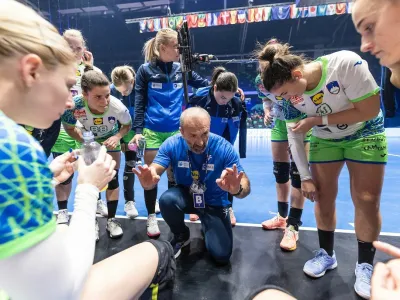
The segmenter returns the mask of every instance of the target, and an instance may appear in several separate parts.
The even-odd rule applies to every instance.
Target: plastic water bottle
[[[101,146],[97,141],[96,143],[93,133],[90,131],[86,131],[88,132],[83,132],[83,139],[84,141],[82,145],[81,151],[81,155],[83,158],[86,165],[91,165],[97,158],[99,154],[101,147]],[[100,191],[105,191],[108,187],[108,183],[107,185]]]
[[[137,144],[135,143],[129,143],[128,145],[128,149],[137,153],[137,165],[142,165],[142,159],[144,156],[146,145],[146,139],[143,137],[142,137],[138,140]]]

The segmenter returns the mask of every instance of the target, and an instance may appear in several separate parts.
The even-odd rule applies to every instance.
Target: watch
[[[238,192],[238,193],[234,194],[230,194],[233,196],[238,196],[240,193],[241,195],[241,193],[243,190],[243,188],[241,184],[240,183],[240,188]]]

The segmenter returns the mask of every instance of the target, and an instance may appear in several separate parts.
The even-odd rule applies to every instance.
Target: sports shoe
[[[122,226],[121,225],[115,218],[110,218],[112,219],[108,219],[107,222],[106,229],[109,233],[110,238],[118,238],[122,236],[123,234]]]
[[[68,224],[69,220],[68,210],[66,209],[62,209],[58,211],[58,214],[56,220],[57,224]]]
[[[262,222],[262,225],[263,229],[268,230],[281,229],[285,229],[287,224],[286,225],[287,217],[285,218],[281,217],[278,212],[278,214],[273,218]]]
[[[154,238],[160,236],[160,231],[158,226],[158,222],[156,218],[156,214],[151,214],[148,216],[147,223],[147,235],[150,237]]]
[[[97,218],[96,217],[95,224],[95,236],[96,242],[99,241],[99,226]]]
[[[299,232],[295,230],[294,226],[293,225],[289,225],[291,226],[285,228],[284,236],[280,244],[280,246],[283,250],[290,251],[294,251],[297,247],[297,242],[299,238]]]
[[[232,227],[234,227],[235,226],[237,222],[236,218],[234,214],[233,208],[231,206],[229,209],[230,219]]]
[[[156,214],[159,214],[160,212],[159,202],[157,198],[156,202],[155,211]]]
[[[97,209],[96,214],[99,214],[103,216],[103,217],[107,217],[108,215],[108,211],[107,206],[101,199],[97,201]]]
[[[195,214],[190,214],[189,217],[190,221],[194,221],[192,222],[199,220],[199,216]]]
[[[325,275],[326,271],[335,269],[337,266],[337,262],[335,252],[333,252],[333,257],[329,256],[325,250],[321,248],[321,249],[317,250],[314,258],[306,262],[303,269],[304,273],[305,273],[309,276],[315,278],[319,278]]]
[[[182,249],[190,244],[190,231],[187,232],[189,233],[184,234],[174,235],[174,236],[171,242],[170,242],[173,248],[174,248],[174,252],[175,258],[178,258],[180,256]]]
[[[366,299],[370,299],[371,289],[371,279],[373,271],[373,266],[367,263],[363,263],[359,264],[357,262],[355,270],[356,280],[354,287],[355,291],[361,298]]]
[[[132,219],[136,218],[139,214],[138,215],[138,211],[135,206],[135,202],[133,201],[128,201],[124,206],[124,210],[126,214],[126,216]]]

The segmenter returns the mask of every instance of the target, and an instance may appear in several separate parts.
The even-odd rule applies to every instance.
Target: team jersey
[[[209,114],[211,118],[210,131],[215,134],[225,137],[231,144],[234,144],[238,134],[240,126],[241,116],[243,109],[241,100],[239,98],[235,97],[225,105],[220,105],[216,102],[213,91],[213,88],[209,87],[205,87],[197,90],[190,98],[188,107],[196,106],[204,108]]]
[[[100,115],[97,115],[91,112],[86,101],[84,99],[82,95],[80,95],[73,98],[75,105],[74,109],[65,111],[62,117],[62,122],[71,126],[75,126],[78,120],[82,125],[84,131],[92,131],[96,139],[101,139],[108,138],[118,133],[119,132],[117,121],[123,125],[127,125],[131,124],[131,117],[127,108],[120,100],[110,95],[110,101],[107,109],[105,113]]]
[[[81,83],[82,76],[83,76],[86,65],[82,61],[78,66],[76,72],[76,81],[75,85],[71,88],[72,96],[76,96],[80,94],[82,94]],[[94,70],[100,72],[102,72],[99,68],[95,67],[93,67]]]
[[[128,109],[131,116],[131,119],[134,120],[134,109],[135,93],[134,88],[131,93],[131,94],[127,96],[123,96],[116,88],[113,83],[110,87],[111,93],[111,95],[120,100]]]
[[[144,128],[157,132],[171,132],[179,130],[179,120],[184,102],[182,72],[180,63],[165,63],[158,60],[141,65],[137,71],[135,85],[135,117],[133,126],[135,129],[136,133],[142,133]],[[192,71],[192,76],[188,80],[188,85],[197,88],[209,86],[208,80],[202,78],[196,73]]]
[[[356,103],[379,93],[380,90],[368,68],[367,62],[361,59],[361,57],[355,53],[350,51],[340,51],[329,55],[318,58],[316,61],[320,63],[322,67],[322,77],[317,87],[311,91],[307,91],[301,96],[291,97],[288,101],[284,101],[283,110],[285,115],[285,119],[289,122],[293,122],[301,118],[301,114],[304,113],[308,116],[321,116],[336,113],[350,109],[354,107],[353,103]],[[313,135],[323,139],[342,139],[348,137],[356,137],[369,135],[379,133],[384,131],[382,113],[368,122],[360,122],[353,124],[337,124],[317,126],[313,128]],[[297,115],[293,115],[293,107],[297,109]]]
[[[188,187],[192,184],[193,180],[192,176],[205,183],[206,187],[205,195],[205,203],[212,206],[223,207],[230,205],[228,198],[228,193],[222,190],[216,183],[216,179],[220,178],[222,173],[225,168],[231,168],[235,163],[238,168],[238,172],[244,171],[240,163],[239,157],[231,144],[226,140],[223,137],[210,133],[207,146],[203,154],[195,154],[190,152],[186,142],[180,133],[167,139],[161,146],[153,162],[165,168],[171,165],[174,171],[175,180],[177,184]],[[190,169],[189,159],[194,166]]]
[[[47,157],[39,143],[23,128],[7,117],[0,110],[0,164],[1,168],[0,193],[0,260],[9,257],[40,243],[56,230],[56,224],[53,215],[53,200],[54,196],[52,182],[53,175],[47,164]]]
[[[261,77],[262,76],[258,75],[255,80],[255,84],[258,95],[259,98],[263,99],[267,98],[269,100],[273,102],[273,108],[275,116],[274,115],[275,118],[280,120],[285,121],[285,115],[283,111],[284,102],[285,100],[284,98],[279,96],[275,96],[266,90],[262,82]],[[286,115],[295,118],[299,115],[297,110],[293,108],[287,107],[286,110]]]

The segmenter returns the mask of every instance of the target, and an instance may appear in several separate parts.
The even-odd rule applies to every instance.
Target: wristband
[[[325,115],[323,116],[322,117],[322,124],[324,125],[328,125],[328,117],[329,116]]]

